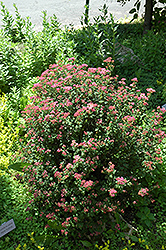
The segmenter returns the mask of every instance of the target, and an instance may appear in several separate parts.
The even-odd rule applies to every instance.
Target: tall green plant
[[[0,3],[1,7],[1,11],[3,26],[2,24],[4,35],[13,42],[15,43],[18,42],[22,42],[27,39],[27,38],[32,31],[32,24],[29,17],[28,17],[25,19],[22,18],[20,14],[16,5],[17,4],[13,4],[13,5],[15,9],[15,16],[16,14],[15,20],[12,16],[7,9],[3,3],[3,2]]]
[[[116,36],[117,38],[116,32],[118,24],[114,21],[112,14],[108,15],[108,8],[105,4],[99,11],[100,11],[100,15],[94,18],[93,24],[88,20],[85,24],[83,17],[81,22],[82,28],[77,30],[72,30],[68,38],[74,40],[75,45],[73,49],[78,56],[79,63],[86,63],[90,66],[95,67],[97,67],[103,64],[103,60],[108,57],[111,56],[113,59],[115,55],[115,50]]]

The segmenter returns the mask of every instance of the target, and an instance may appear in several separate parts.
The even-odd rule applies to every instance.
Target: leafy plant
[[[23,19],[19,13],[18,9],[16,5],[17,4],[13,4],[15,11],[16,18],[14,19],[7,9],[3,3],[4,2],[0,2],[1,7],[1,11],[3,26],[1,27],[4,27],[3,32],[4,30],[4,35],[11,41],[15,43],[17,42],[21,42],[27,39],[30,33],[33,32],[32,29],[32,23],[30,22],[30,18],[28,17],[25,19]]]
[[[101,13],[99,16],[95,17],[92,25],[89,21],[85,26],[83,21],[81,22],[82,26],[81,29],[76,30],[72,29],[69,33],[69,39],[74,40],[74,43],[73,50],[78,56],[78,62],[81,63],[85,63],[89,65],[89,67],[97,67],[102,65],[104,59],[110,56],[114,58],[115,54],[115,38],[116,34],[117,24],[114,20],[112,14],[108,15],[108,9],[106,5],[104,4],[103,8],[99,9],[100,13]]]
[[[28,233],[33,231],[31,230],[36,230],[36,237],[41,234],[45,233],[43,222],[35,219],[30,219],[31,215],[28,209],[25,208],[25,204],[26,204],[29,198],[29,193],[28,195],[26,186],[20,183],[15,176],[15,172],[11,172],[7,173],[8,172],[3,171],[3,175],[1,172],[0,175],[0,225],[8,220],[13,219],[16,226],[16,228],[7,234],[0,238],[0,248],[3,249],[15,250],[18,245],[27,246],[27,247],[22,249],[30,250],[37,249],[33,245],[28,236]]]
[[[157,107],[157,106],[161,106],[166,103],[166,100],[164,94],[164,86],[166,81],[165,74],[166,70],[165,65],[165,33],[163,32],[155,34],[153,30],[142,36],[143,23],[136,23],[134,24],[119,24],[117,31],[118,35],[118,39],[119,43],[125,46],[130,49],[132,49],[135,55],[139,58],[140,62],[136,63],[129,59],[125,63],[121,63],[115,60],[115,74],[117,74],[121,77],[126,77],[124,78],[129,79],[136,76],[139,80],[138,85],[139,89],[143,92],[145,92],[147,88],[154,88],[156,91],[151,97],[149,101],[149,108],[150,110]]]
[[[145,223],[147,226],[148,227],[152,226],[152,222],[154,221],[154,217],[152,213],[151,213],[149,208],[147,207],[141,207],[139,213],[138,211],[136,215],[140,218],[140,219],[144,226]]]
[[[6,101],[5,95],[3,95],[0,100],[0,176],[1,174],[1,170],[3,170],[7,169],[8,166],[12,157],[12,155],[15,149],[16,149],[15,145],[18,139],[18,129],[14,128],[13,125],[13,120],[10,118],[6,120],[5,118],[6,114],[6,105],[7,99]]]
[[[148,98],[155,90],[147,88],[147,96],[136,88],[137,79],[133,79],[129,88],[124,79],[118,81],[116,77],[111,77],[111,71],[105,68],[88,68],[85,64],[78,66],[70,64],[53,64],[49,69],[42,73],[38,83],[33,86],[35,94],[32,98],[33,104],[28,105],[23,113],[27,124],[27,144],[23,145],[23,155],[30,165],[24,168],[24,178],[28,183],[30,192],[35,196],[30,202],[34,211],[62,226],[61,233],[68,234],[74,238],[79,234],[84,238],[101,234],[104,222],[108,226],[107,213],[124,212],[125,208],[144,203],[150,204],[149,196],[153,193],[156,184],[162,174],[160,150],[155,146],[161,142],[165,135],[163,131],[156,126],[161,122],[164,109],[153,111],[152,115],[146,115],[146,109]],[[108,66],[112,62],[109,57],[105,62]],[[102,223],[97,223],[100,216]]]
[[[43,29],[41,32],[35,33],[32,28],[30,23],[28,27],[28,21],[23,20],[20,15],[16,6],[14,5],[16,9],[16,19],[13,19],[10,15],[8,11],[3,4],[1,4],[4,16],[4,28],[1,33],[0,40],[0,87],[1,91],[5,93],[10,92],[13,87],[16,87],[16,90],[22,92],[22,88],[26,88],[34,77],[38,76],[52,64],[57,60],[73,55],[73,41],[67,41],[68,37],[66,35],[66,31],[60,29],[60,25],[58,21],[56,16],[54,15],[49,19],[45,10],[43,13]],[[11,25],[13,24],[15,28]]]

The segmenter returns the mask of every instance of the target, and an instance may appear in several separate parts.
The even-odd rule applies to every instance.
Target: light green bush
[[[18,129],[13,127],[13,122],[11,118],[9,118],[6,122],[4,118],[6,114],[7,109],[6,104],[7,100],[5,96],[6,95],[3,95],[0,100],[0,173],[1,175],[1,170],[3,170],[7,169],[8,164],[9,165],[11,157],[13,153],[13,149],[12,151],[14,145],[17,140],[18,136]]]

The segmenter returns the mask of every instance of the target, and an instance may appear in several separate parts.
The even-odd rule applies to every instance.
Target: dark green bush
[[[142,92],[146,92],[146,88],[152,87],[157,91],[151,96],[149,103],[149,109],[152,109],[158,106],[161,106],[166,103],[166,100],[164,92],[164,86],[166,82],[166,37],[164,32],[159,33],[155,34],[154,31],[150,31],[142,37],[141,34],[142,25],[138,23],[138,26],[131,26],[135,24],[125,24],[126,28],[125,27],[124,31],[121,36],[121,29],[123,29],[122,25],[118,26],[121,27],[118,32],[119,36],[119,42],[128,48],[132,49],[135,55],[140,59],[138,63],[134,63],[130,58],[123,64],[115,60],[115,73],[128,79],[135,76],[137,77],[139,81],[138,86]],[[136,27],[138,27],[138,35],[136,32]],[[126,31],[127,36],[124,35]]]
[[[105,4],[101,10],[100,8],[100,15],[94,18],[93,24],[92,25],[89,21],[85,26],[82,20],[82,26],[81,28],[76,30],[72,29],[69,33],[69,39],[73,40],[74,42],[73,50],[76,54],[77,55],[78,63],[85,63],[89,65],[89,67],[98,67],[102,65],[103,65],[103,60],[108,57],[110,56],[114,59],[115,49],[115,37],[116,33],[117,25],[114,21],[112,14],[108,15],[108,9]]]

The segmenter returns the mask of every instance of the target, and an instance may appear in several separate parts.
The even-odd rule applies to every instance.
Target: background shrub
[[[115,60],[115,72],[113,73],[120,75],[120,77],[124,77],[129,80],[133,77],[137,77],[139,81],[138,86],[142,92],[146,92],[146,88],[154,88],[156,91],[151,97],[149,101],[149,109],[157,108],[155,107],[160,106],[166,103],[164,86],[166,82],[166,62],[165,58],[166,48],[165,32],[164,31],[156,33],[152,30],[143,36],[142,35],[143,23],[136,23],[134,24],[119,24],[117,31],[118,37],[118,42],[127,47],[133,50],[134,54],[140,59],[140,63],[135,63],[130,59],[126,61],[126,62],[122,64]]]
[[[29,162],[29,166],[24,168],[25,179],[34,198],[29,201],[32,205],[34,213],[52,220],[57,224],[56,230],[62,233],[72,235],[75,239],[76,235],[85,237],[99,235],[108,224],[108,213],[122,213],[128,214],[132,210],[134,215],[140,207],[145,208],[151,203],[155,190],[159,188],[161,176],[163,175],[161,154],[158,145],[165,136],[164,132],[158,127],[162,119],[162,115],[165,110],[158,107],[157,111],[153,110],[151,115],[146,113],[148,99],[154,91],[151,87],[146,95],[136,88],[137,78],[133,79],[129,87],[125,82],[125,78],[118,81],[116,77],[111,77],[111,71],[106,68],[87,68],[86,64],[78,66],[71,64],[64,65],[60,63],[53,65],[39,77],[39,82],[34,85],[33,104],[28,105],[23,113],[26,123],[28,143],[23,146],[23,160]],[[109,65],[112,59],[108,58],[105,63]]]
[[[16,18],[14,19],[4,5],[1,2],[3,20],[4,24],[0,36],[0,88],[2,92],[7,93],[11,91],[11,88],[15,87],[20,90],[28,86],[30,81],[35,77],[38,76],[52,64],[57,60],[73,55],[73,41],[68,41],[66,34],[66,30],[60,29],[60,25],[55,15],[49,18],[47,17],[47,13],[43,11],[43,30],[37,33],[33,29],[33,28],[28,18],[24,20],[20,15],[15,4],[16,14]]]
[[[104,4],[103,8],[99,9],[101,15],[94,17],[93,23],[88,22],[87,24],[84,24],[83,19],[81,22],[82,27],[79,29],[75,29],[71,28],[68,33],[68,36],[70,40],[74,41],[73,47],[73,51],[77,56],[77,62],[81,64],[81,63],[85,63],[89,65],[91,67],[98,67],[102,65],[103,65],[103,60],[108,57],[110,56],[114,58],[115,54],[115,38],[116,34],[117,24],[118,23],[114,22],[113,15],[110,13],[108,13],[108,7]]]
[[[0,100],[0,171],[3,170],[5,170],[8,166],[10,162],[11,158],[12,155],[15,149],[15,145],[18,139],[18,129],[17,129],[13,126],[13,122],[14,122],[12,118],[6,119],[6,112],[7,108],[6,106],[7,100],[5,96],[6,95],[3,95]]]

